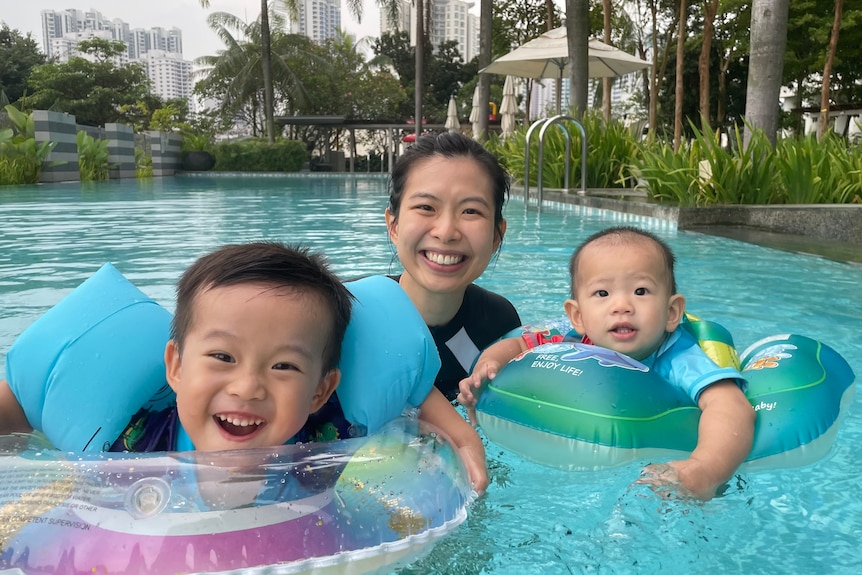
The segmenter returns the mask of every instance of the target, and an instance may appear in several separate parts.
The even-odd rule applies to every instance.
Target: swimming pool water
[[[858,542],[862,537],[862,456],[862,397],[857,397],[840,429],[833,452],[809,467],[737,474],[723,496],[704,504],[660,501],[647,488],[630,485],[639,473],[639,464],[596,473],[564,472],[533,465],[491,444],[487,445],[493,485],[474,505],[466,524],[436,546],[428,557],[401,571],[413,574],[715,573],[856,573],[862,565]],[[195,258],[220,245],[264,238],[306,244],[325,253],[342,278],[400,271],[384,228],[385,180],[378,176],[317,175],[308,177],[183,177],[154,180],[0,188],[0,365],[5,366],[5,353],[19,333],[107,260],[113,262],[134,284],[172,310],[175,279]],[[560,204],[525,213],[517,198],[507,207],[508,230],[502,251],[478,283],[509,296],[525,321],[560,316],[569,285],[567,267],[572,248],[587,235],[609,225],[630,224],[645,227],[669,241],[678,258],[678,283],[691,311],[729,328],[740,350],[764,336],[793,331],[825,342],[847,358],[857,375],[862,373],[862,266],[773,250],[728,239],[678,231],[673,223]]]

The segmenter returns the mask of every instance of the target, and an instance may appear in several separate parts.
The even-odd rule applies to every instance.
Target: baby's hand
[[[488,381],[492,380],[496,375],[499,370],[499,364],[494,361],[487,361],[475,367],[472,374],[460,381],[459,386],[460,391],[457,397],[459,403],[467,408],[468,413],[471,423],[475,424],[475,407],[484,385]]]
[[[718,486],[708,478],[705,470],[696,461],[690,460],[672,461],[666,464],[650,464],[645,467],[636,483],[650,485],[652,490],[660,496],[665,498],[709,500],[714,497]]]

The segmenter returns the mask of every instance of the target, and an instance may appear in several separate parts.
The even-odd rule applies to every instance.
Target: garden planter
[[[182,154],[182,168],[186,171],[207,171],[213,168],[215,164],[215,158],[210,152],[204,151],[189,151]]]

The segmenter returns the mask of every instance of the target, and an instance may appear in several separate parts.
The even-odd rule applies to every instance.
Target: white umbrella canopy
[[[503,138],[507,138],[513,134],[515,129],[515,115],[517,111],[517,105],[515,95],[515,79],[511,76],[507,76],[503,88],[503,94],[500,108],[501,124],[501,134]]]
[[[451,132],[456,132],[460,131],[460,121],[458,117],[457,106],[454,96],[451,96],[448,105],[446,121],[444,125],[447,130]]]
[[[479,73],[491,73],[537,79],[544,78],[564,79],[569,76],[569,61],[566,28],[564,26],[549,31],[517,48],[511,52],[497,59]],[[650,66],[650,63],[595,39],[590,39],[588,51],[588,75],[592,78],[621,76]]]
[[[476,140],[481,138],[481,129],[479,125],[480,118],[481,98],[479,92],[478,82],[473,95],[471,113],[469,119],[472,125],[473,136]]]

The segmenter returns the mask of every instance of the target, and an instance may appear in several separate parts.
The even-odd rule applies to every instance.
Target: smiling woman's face
[[[425,291],[425,295],[449,294],[460,299],[468,286],[483,273],[503,237],[496,232],[494,223],[495,205],[491,179],[483,168],[469,157],[453,157],[433,156],[416,164],[407,178],[397,215],[386,211],[388,231],[404,269],[402,284],[409,293],[413,290]],[[505,221],[502,221],[501,232],[505,232]]]

